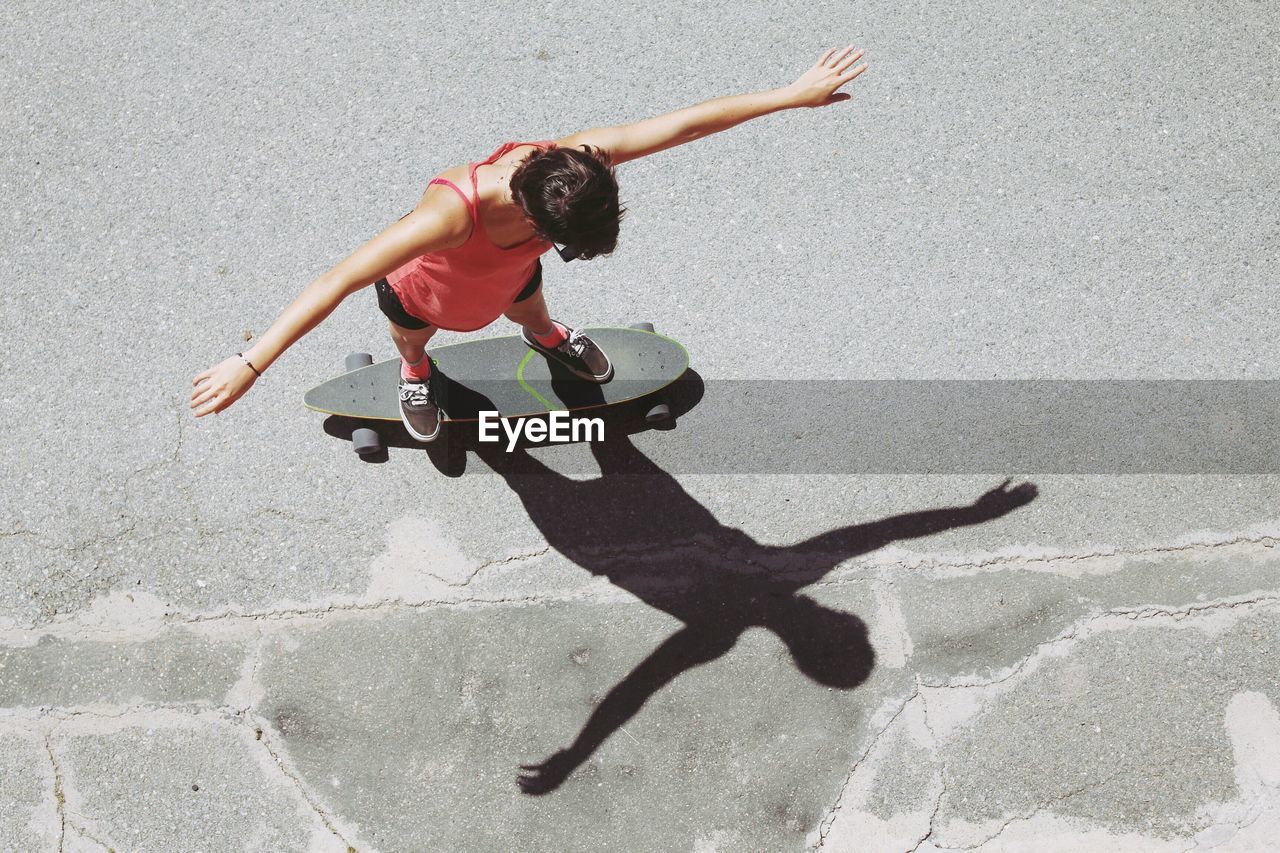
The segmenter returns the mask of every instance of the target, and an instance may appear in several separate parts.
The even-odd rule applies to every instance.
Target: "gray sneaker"
[[[569,336],[556,347],[548,347],[538,343],[523,327],[521,331],[522,340],[530,347],[541,353],[549,359],[562,365],[576,376],[587,381],[598,383],[608,382],[613,376],[613,366],[607,355],[588,337],[580,331],[566,327]]]
[[[407,380],[402,377],[398,386],[402,422],[410,435],[419,442],[431,442],[438,436],[444,416],[436,402],[431,379],[424,381]],[[432,378],[436,375],[433,369]]]

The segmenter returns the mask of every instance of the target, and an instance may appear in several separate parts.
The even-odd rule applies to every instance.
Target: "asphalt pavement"
[[[1280,7],[1267,3],[735,3],[39,4],[17,0],[0,12],[0,195],[0,459],[0,850],[666,851],[1267,850],[1280,834],[1280,485],[1273,407],[1280,370]],[[674,430],[617,415],[599,446],[392,448],[370,463],[301,398],[356,350],[395,354],[372,292],[354,294],[226,413],[196,421],[186,407],[193,375],[253,341],[304,286],[413,206],[431,176],[513,141],[547,139],[792,82],[828,48],[852,43],[868,51],[851,102],[774,114],[618,168],[626,217],[617,253],[585,263],[543,257],[552,315],[576,326],[652,322],[692,354]],[[1079,381],[1095,403],[1133,379],[1147,383],[1127,411],[1073,431],[1069,407],[1037,421],[1044,380]],[[1183,380],[1214,380],[1224,402],[1188,407]],[[1211,454],[1179,427],[1199,412],[1198,433],[1227,443]],[[995,379],[1026,395],[989,403]],[[503,320],[475,335],[515,333]]]

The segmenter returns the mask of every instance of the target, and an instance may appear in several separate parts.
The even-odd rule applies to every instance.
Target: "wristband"
[[[236,354],[243,360],[246,365],[248,365],[258,378],[262,378],[262,373],[258,370],[242,352]]]

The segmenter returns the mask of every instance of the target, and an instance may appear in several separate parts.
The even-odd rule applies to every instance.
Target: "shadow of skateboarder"
[[[569,559],[685,623],[604,696],[571,744],[536,764],[524,765],[516,782],[527,795],[552,792],[612,734],[634,716],[652,695],[685,671],[717,659],[733,647],[745,630],[756,625],[771,630],[784,642],[796,666],[814,682],[840,689],[852,689],[867,679],[876,660],[864,622],[853,614],[825,607],[798,590],[817,581],[842,562],[894,542],[993,520],[1035,499],[1038,490],[1030,482],[1011,487],[1007,480],[968,505],[912,512],[833,530],[790,546],[765,546],[738,529],[723,525],[672,477],[640,452],[626,435],[590,445],[602,476],[580,481],[558,474],[520,448],[509,454],[492,445],[475,446],[478,454],[518,496],[549,545]]]

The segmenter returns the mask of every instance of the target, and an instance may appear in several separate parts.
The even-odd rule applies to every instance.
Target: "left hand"
[[[999,485],[983,494],[971,505],[983,518],[997,518],[1034,500],[1038,495],[1038,489],[1033,483],[1024,482],[1010,488],[1011,480],[1007,479]]]
[[[258,374],[238,355],[228,358],[196,376],[193,382],[190,405],[196,418],[222,411],[242,397],[257,380]]]
[[[835,48],[829,50],[807,71],[797,80],[783,90],[787,95],[793,107],[819,107],[851,99],[852,95],[836,91],[866,70],[868,64],[854,65],[863,55],[864,51],[850,46],[838,53]]]

